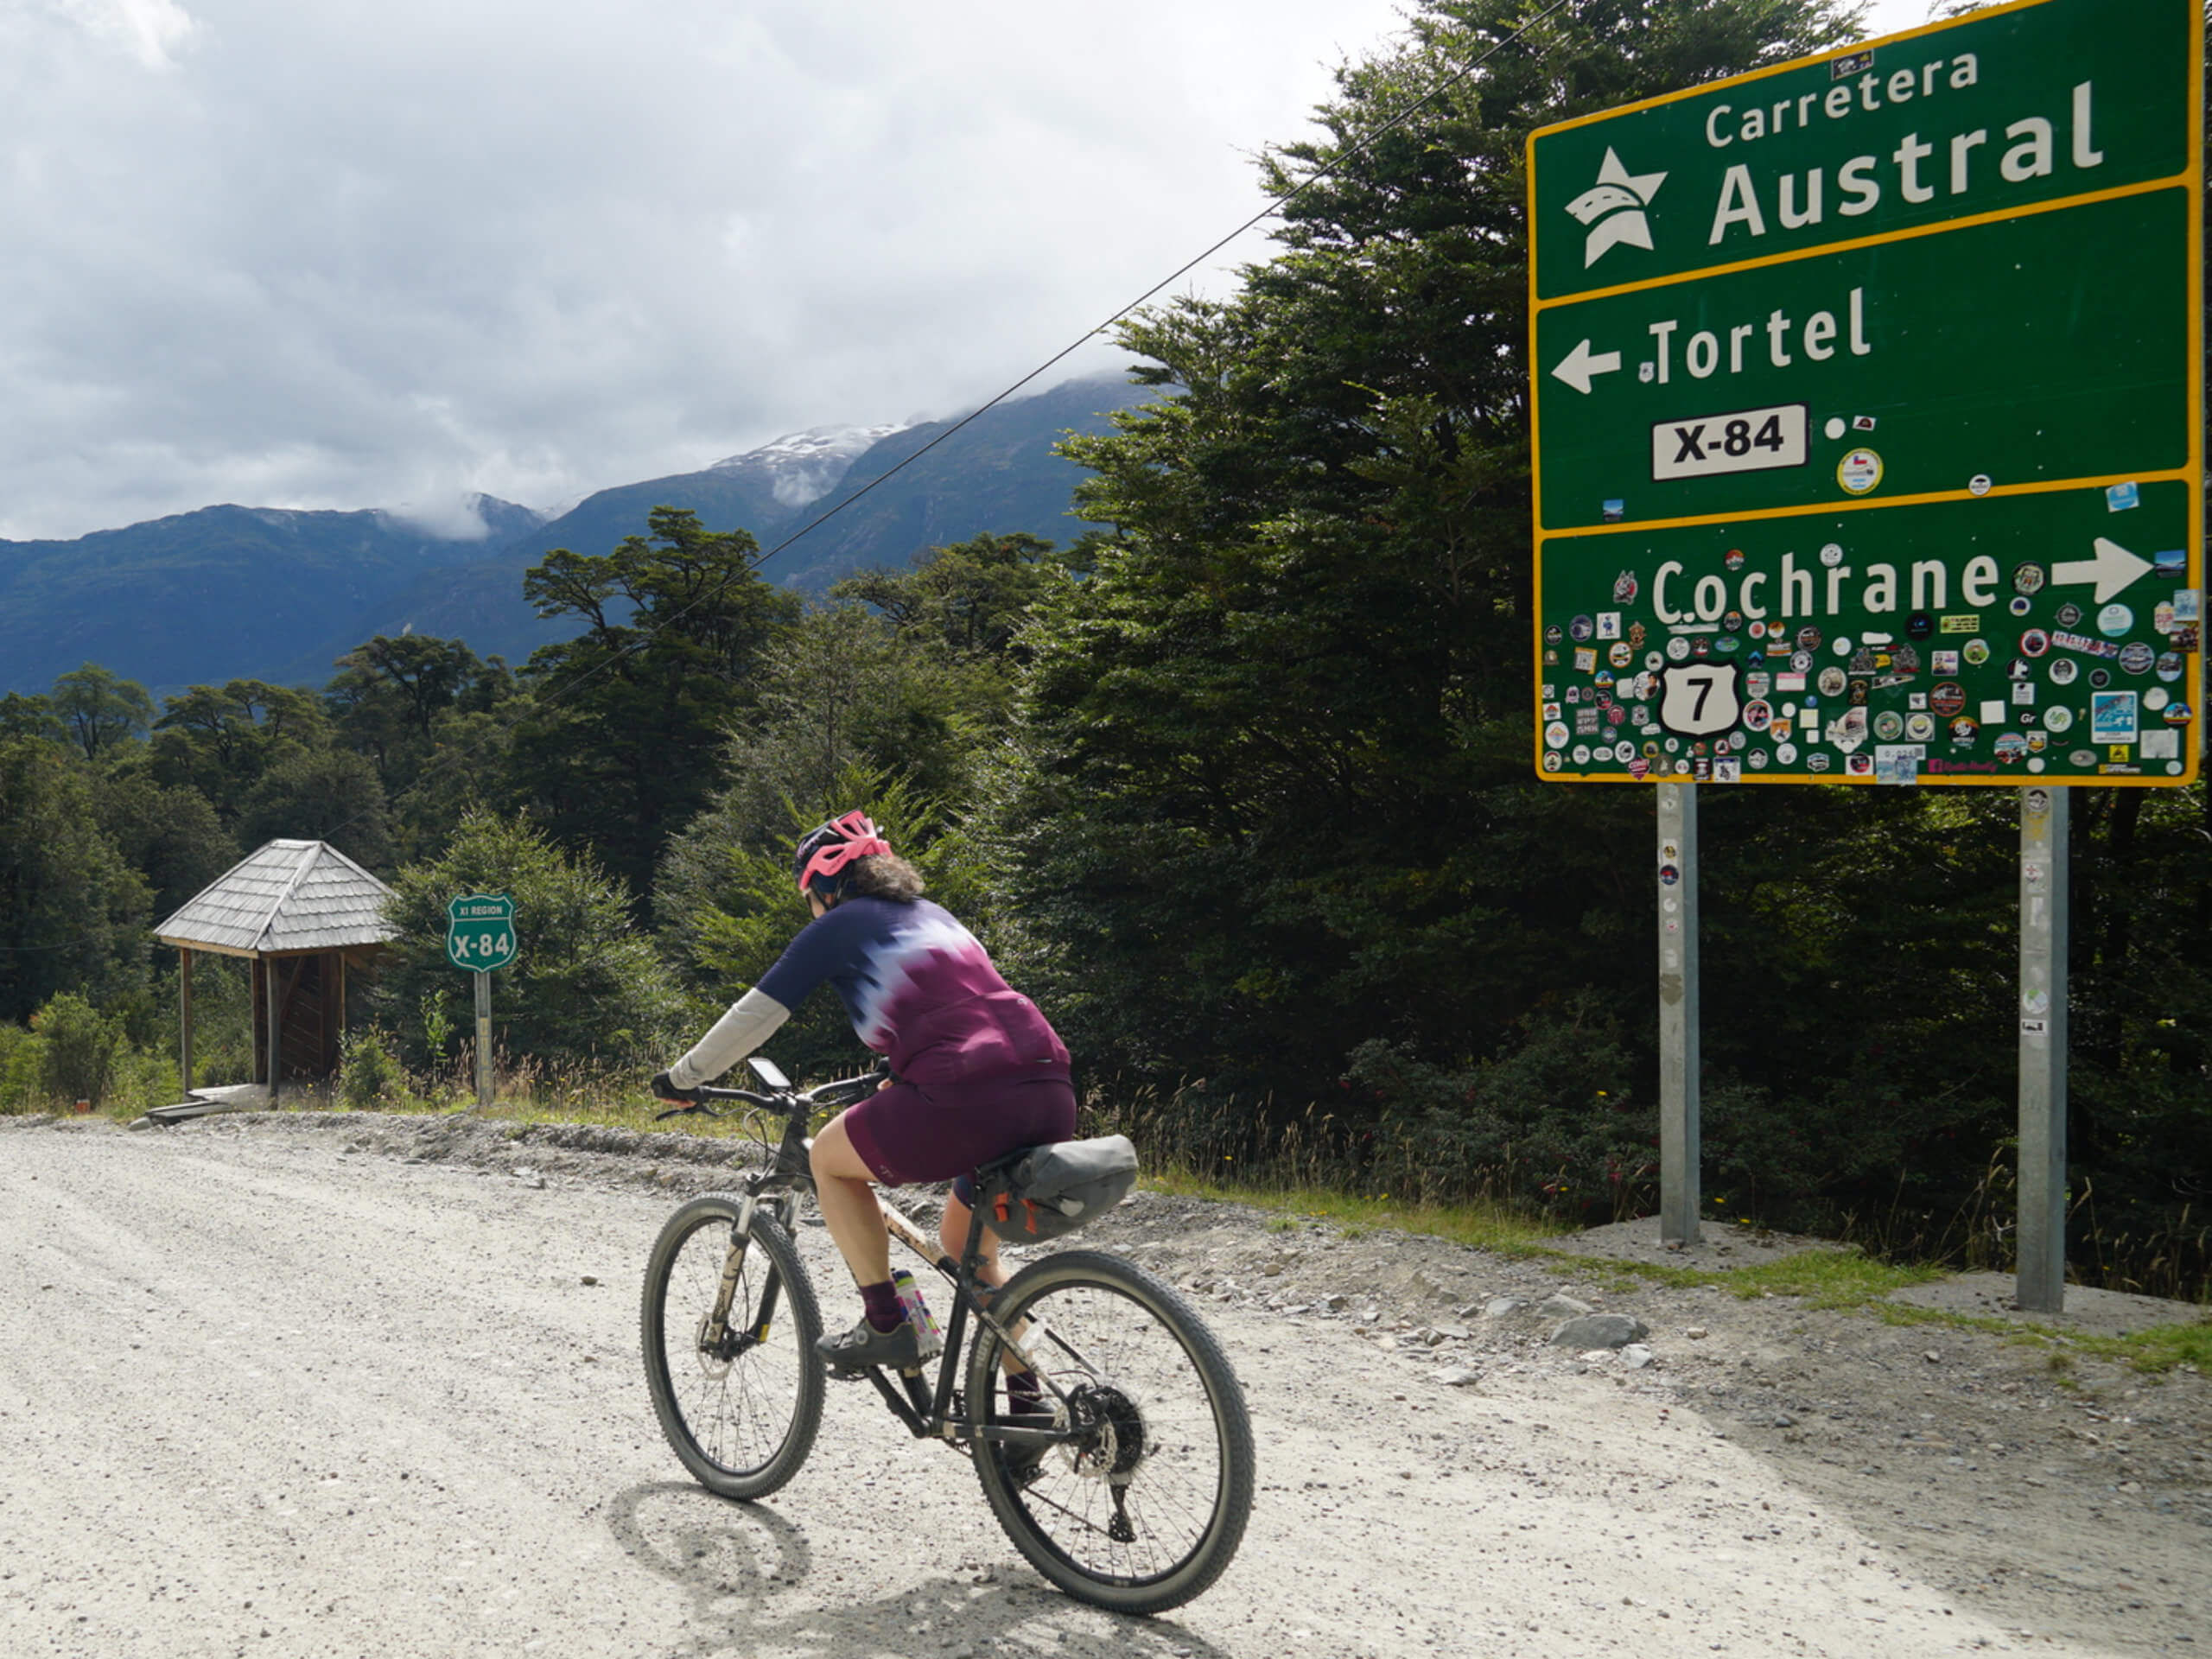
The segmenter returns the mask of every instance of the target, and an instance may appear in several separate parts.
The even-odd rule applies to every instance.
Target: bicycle
[[[880,1366],[863,1373],[914,1437],[941,1440],[971,1457],[987,1502],[1012,1543],[1048,1580],[1076,1598],[1118,1612],[1157,1613],[1198,1596],[1225,1570],[1241,1541],[1253,1499],[1255,1451],[1242,1389],[1219,1345],[1181,1296],[1136,1265],[1101,1250],[1060,1250],[1032,1262],[995,1290],[976,1278],[990,1193],[1004,1194],[1028,1148],[977,1170],[977,1200],[963,1253],[956,1261],[889,1203],[882,1205],[887,1231],[944,1279],[953,1298],[938,1349],[924,1328],[923,1364],[889,1377]],[[766,1091],[702,1088],[697,1103],[659,1114],[723,1116],[712,1103],[738,1103],[785,1120],[768,1160],[732,1192],[705,1195],[682,1205],[664,1225],[649,1258],[642,1296],[641,1333],[648,1384],[659,1424],[679,1459],[709,1491],[744,1502],[766,1497],[791,1480],[812,1449],[823,1411],[826,1364],[814,1345],[822,1331],[817,1298],[794,1244],[802,1200],[814,1191],[805,1130],[817,1109],[860,1099],[882,1081],[879,1072],[798,1090],[770,1061],[748,1062]],[[1000,1386],[1001,1376],[1025,1369],[1038,1379],[1025,1405]]]

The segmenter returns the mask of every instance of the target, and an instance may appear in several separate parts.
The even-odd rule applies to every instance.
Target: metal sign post
[[[2062,787],[2030,787],[2021,793],[2020,891],[2020,1010],[2018,1050],[2018,1128],[2017,1302],[2023,1310],[2062,1313],[2064,1298],[2067,1079],[2069,791]]]
[[[1661,1234],[1664,1244],[1693,1244],[1699,1241],[1700,1193],[1696,798],[1694,784],[1670,782],[1659,785],[1657,796],[1661,1103]]]

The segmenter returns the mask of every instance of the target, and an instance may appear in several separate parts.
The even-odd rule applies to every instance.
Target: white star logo
[[[1628,173],[1613,149],[1608,147],[1596,186],[1567,204],[1567,210],[1581,224],[1592,226],[1586,240],[1586,270],[1616,243],[1650,249],[1654,248],[1644,210],[1669,175],[1664,171],[1636,176]]]

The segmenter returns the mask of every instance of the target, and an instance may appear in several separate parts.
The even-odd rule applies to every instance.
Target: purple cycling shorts
[[[878,1180],[887,1186],[950,1180],[1018,1148],[1075,1137],[1077,1104],[1069,1076],[1061,1072],[975,1082],[928,1091],[911,1083],[896,1083],[848,1109],[842,1116],[851,1144]]]

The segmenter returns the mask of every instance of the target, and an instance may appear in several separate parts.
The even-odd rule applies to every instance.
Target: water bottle
[[[916,1332],[920,1357],[926,1360],[941,1353],[943,1349],[942,1333],[937,1321],[925,1305],[919,1285],[912,1274],[904,1268],[893,1271],[893,1283],[906,1318]]]

